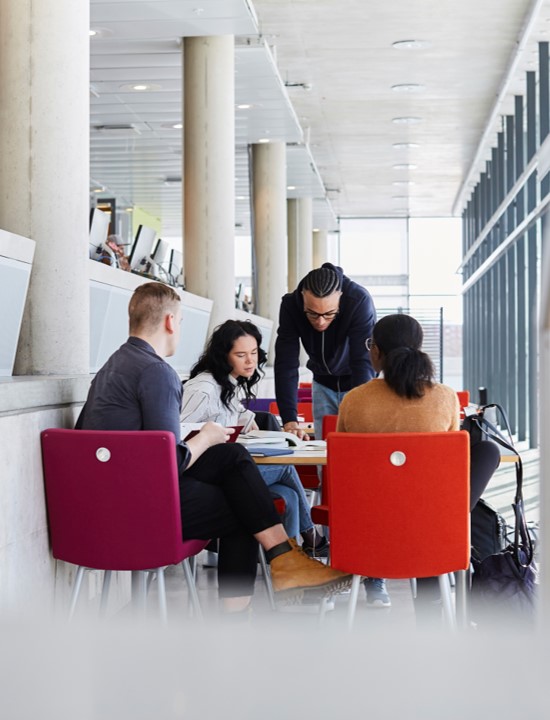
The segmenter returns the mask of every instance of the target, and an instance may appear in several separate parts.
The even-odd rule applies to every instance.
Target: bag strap
[[[515,463],[516,475],[516,490],[514,502],[512,506],[515,518],[514,539],[512,547],[514,558],[518,566],[527,567],[532,563],[534,554],[533,543],[528,532],[524,509],[523,490],[523,466],[521,456],[512,443],[507,441],[496,427],[483,416],[486,408],[494,407],[498,408],[504,419],[507,431],[511,438],[510,426],[504,410],[496,403],[482,407],[479,415],[470,416],[472,420],[486,437],[500,445],[515,455],[517,459]],[[521,550],[525,556],[525,562],[522,558]]]

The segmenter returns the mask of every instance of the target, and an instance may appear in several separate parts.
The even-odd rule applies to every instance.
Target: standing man
[[[302,280],[295,291],[284,296],[281,302],[278,334],[275,346],[275,393],[284,429],[301,437],[306,434],[297,427],[297,394],[300,359],[300,340],[309,358],[306,366],[313,372],[312,394],[315,435],[321,437],[323,415],[337,414],[340,403],[347,391],[373,378],[375,374],[364,342],[371,336],[377,318],[372,298],[368,291],[344,275],[342,269],[326,262],[321,268],[310,271]]]
[[[269,491],[250,455],[244,447],[236,444],[225,444],[231,432],[215,422],[207,422],[197,435],[185,442],[180,439],[180,419],[182,385],[176,371],[163,359],[175,353],[179,339],[182,313],[179,295],[168,285],[152,282],[138,286],[129,303],[129,339],[111,356],[93,379],[87,399],[77,423],[78,429],[117,430],[170,430],[175,436],[179,466],[183,539],[201,539],[220,538],[218,573],[219,593],[227,612],[246,611],[253,593],[257,562],[258,542],[262,545],[271,564],[271,573],[274,590],[281,597],[292,595],[300,598],[306,590],[315,589],[328,595],[349,585],[351,577],[307,557],[286,534],[275,511]]]

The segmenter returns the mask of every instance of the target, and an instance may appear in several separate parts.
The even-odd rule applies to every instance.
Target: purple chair
[[[273,398],[253,398],[246,403],[247,408],[255,412],[259,411],[264,412],[269,412],[269,408],[271,403],[276,400]]]
[[[188,583],[191,603],[196,615],[200,618],[200,608],[192,570],[189,561],[207,545],[208,540],[182,540],[178,470],[174,434],[166,431],[102,431],[47,429],[41,433],[42,455],[50,539],[54,558],[77,565],[78,569],[72,594],[69,617],[73,616],[85,568],[105,570],[100,612],[105,610],[112,571],[139,571],[144,604],[147,573],[154,571],[157,575],[161,619],[166,620],[165,566],[181,563]]]

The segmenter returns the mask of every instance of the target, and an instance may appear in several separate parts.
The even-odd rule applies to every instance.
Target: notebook
[[[235,431],[231,435],[227,441],[229,443],[236,441],[244,426],[227,426]],[[197,428],[199,429],[194,429],[189,432],[184,438],[184,442],[186,442],[190,439],[195,436],[199,433],[201,428]]]
[[[247,450],[248,450],[251,456],[262,457],[274,456],[289,455],[293,455],[293,450],[289,448],[277,447],[269,446],[271,447],[251,446],[247,446]]]

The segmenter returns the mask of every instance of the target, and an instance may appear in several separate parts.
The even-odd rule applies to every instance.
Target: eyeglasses
[[[368,351],[371,351],[372,349],[376,344],[373,338],[371,337],[370,337],[365,341],[365,345]]]
[[[319,313],[312,311],[304,310],[304,314],[309,318],[313,320],[317,320],[321,318],[328,320],[332,320],[339,314],[338,310],[331,311],[323,313]]]

